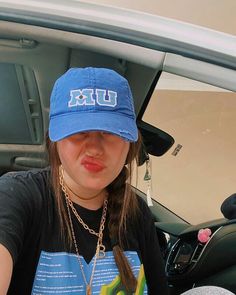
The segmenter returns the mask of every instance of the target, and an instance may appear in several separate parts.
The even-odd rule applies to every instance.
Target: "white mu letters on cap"
[[[94,89],[77,89],[75,90],[71,90],[70,93],[70,100],[68,103],[68,107],[83,106],[84,104],[84,106],[88,105],[89,106],[97,104],[101,106],[115,107],[117,104],[117,92],[111,91],[112,90],[100,89],[95,89],[95,93],[94,94]]]

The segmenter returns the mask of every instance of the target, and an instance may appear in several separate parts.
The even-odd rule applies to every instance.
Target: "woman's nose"
[[[100,132],[89,132],[89,133],[86,140],[86,155],[93,157],[97,157],[103,154],[103,143],[102,136]]]

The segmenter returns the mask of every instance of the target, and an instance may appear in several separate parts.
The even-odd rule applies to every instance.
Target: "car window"
[[[153,198],[189,222],[195,224],[209,220],[223,217],[220,211],[221,204],[225,198],[236,192],[236,159],[235,155],[236,139],[236,126],[234,122],[236,114],[236,93],[176,75],[163,72],[153,93],[142,119],[146,122],[167,132],[175,138],[175,145],[162,157],[151,157]],[[138,186],[140,190],[146,191],[146,185],[143,179],[145,169],[144,165],[140,169]]]
[[[42,140],[43,135],[42,128],[42,119],[40,100],[34,72],[31,68],[23,65],[12,63],[0,63],[0,86],[1,90],[0,95],[0,144],[39,144]]]

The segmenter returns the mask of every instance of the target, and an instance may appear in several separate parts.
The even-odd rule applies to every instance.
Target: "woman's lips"
[[[84,168],[90,172],[98,172],[102,171],[105,167],[106,166],[99,161],[95,159],[91,159],[85,158],[86,159],[82,159],[81,163],[84,167]]]

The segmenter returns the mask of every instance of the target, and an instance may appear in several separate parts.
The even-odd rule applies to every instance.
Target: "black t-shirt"
[[[62,238],[58,214],[56,208],[55,200],[49,185],[50,169],[43,169],[24,172],[12,172],[0,177],[0,244],[4,245],[12,255],[14,266],[12,278],[8,293],[10,295],[27,295],[31,294],[36,295],[45,294],[49,295],[58,294],[85,294],[85,285],[76,253],[73,245],[69,248],[66,237]],[[135,222],[127,221],[127,232],[124,244],[124,251],[138,280],[138,286],[139,294],[164,295],[168,294],[167,282],[165,276],[163,263],[155,230],[150,211],[143,199],[138,198],[139,210],[139,216]],[[105,258],[97,259],[92,285],[92,289],[95,294],[116,294],[123,289],[119,279],[119,274],[114,259],[108,233],[109,211],[105,226],[103,240],[106,250]],[[93,266],[97,237],[85,230],[72,213],[72,219],[81,260],[87,280],[89,281]],[[98,232],[103,208],[96,210],[89,210],[74,203],[75,208],[88,226]]]

